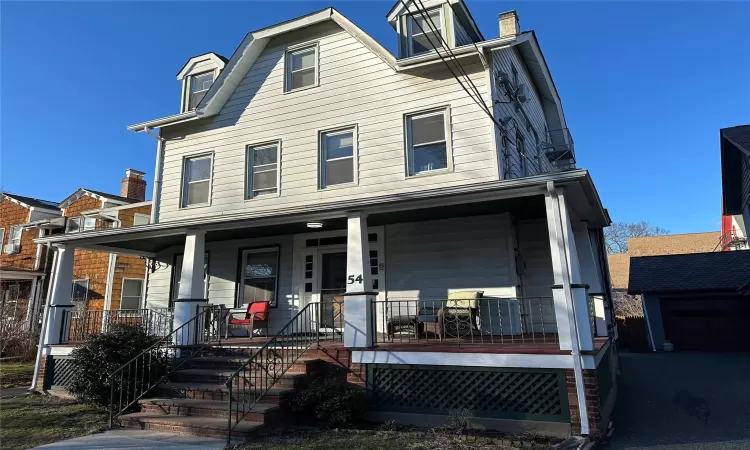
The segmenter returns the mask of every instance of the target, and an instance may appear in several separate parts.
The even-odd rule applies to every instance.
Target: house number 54
[[[348,284],[354,284],[355,282],[359,284],[362,284],[363,280],[363,278],[361,274],[356,276],[352,275],[349,275],[348,278]]]

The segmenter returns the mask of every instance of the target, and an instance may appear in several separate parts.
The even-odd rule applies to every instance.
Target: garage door
[[[750,351],[750,299],[739,297],[703,297],[691,298],[661,298],[661,308],[665,335],[665,339],[671,340],[678,351],[707,351],[711,352],[730,351]]]

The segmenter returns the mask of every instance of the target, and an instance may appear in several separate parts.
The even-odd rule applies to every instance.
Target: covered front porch
[[[404,346],[463,349],[485,347],[544,346],[570,352],[574,340],[584,352],[593,349],[594,336],[607,336],[609,324],[600,233],[607,220],[605,211],[590,207],[599,202],[588,175],[575,171],[550,184],[549,176],[502,181],[497,186],[455,189],[443,195],[411,195],[385,201],[317,210],[313,207],[291,213],[226,221],[163,223],[132,230],[114,229],[57,238],[59,250],[56,284],[63,285],[67,250],[77,247],[136,254],[146,257],[149,265],[146,294],[141,311],[158,311],[175,319],[168,329],[162,324],[157,328],[165,335],[191,319],[199,305],[214,305],[240,313],[252,302],[269,302],[269,318],[253,335],[274,336],[309,304],[320,303],[321,319],[310,326],[320,333],[338,333],[349,348],[380,348]],[[84,334],[105,328],[104,317],[119,317],[121,321],[152,321],[150,312],[69,311],[66,295],[61,289],[52,304],[61,310],[56,343],[79,341]],[[226,330],[225,312],[218,324],[222,334],[239,338],[248,332],[232,327]],[[457,303],[451,296],[478,293],[476,300]],[[247,338],[248,345],[254,345],[257,338]]]

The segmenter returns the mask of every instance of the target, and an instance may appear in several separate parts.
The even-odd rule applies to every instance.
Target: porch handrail
[[[540,344],[559,342],[553,297],[490,297],[484,296],[474,300],[462,299],[456,300],[444,298],[407,299],[389,297],[385,300],[372,301],[372,318],[377,344],[394,344],[436,341],[458,345],[485,344]]]
[[[228,379],[226,383],[228,391],[228,419],[227,444],[231,439],[232,431],[262,398],[311,346],[320,343],[321,339],[329,340],[327,335],[321,336],[322,303],[314,302],[306,305],[268,341],[239,367]],[[337,327],[333,325],[330,340],[339,340],[344,338],[335,331]],[[338,321],[343,329],[343,315],[333,319]],[[344,304],[333,300],[332,304]]]
[[[199,305],[196,308],[196,315],[188,321],[165,336],[117,369],[109,375],[110,391],[109,425],[112,429],[114,419],[128,409],[171,375],[175,371],[197,355],[201,354],[211,343],[221,339],[220,320],[210,320],[208,329],[206,326],[207,318],[220,317],[220,306],[209,305],[205,306]],[[119,398],[116,404],[115,393],[115,379],[119,374]],[[212,315],[218,311],[218,316]]]
[[[172,316],[152,309],[108,310],[67,310],[62,310],[63,316],[60,337],[60,343],[75,342],[81,342],[89,335],[104,332],[113,324],[122,324],[143,327],[147,333],[156,336],[165,330],[167,335],[171,332]]]

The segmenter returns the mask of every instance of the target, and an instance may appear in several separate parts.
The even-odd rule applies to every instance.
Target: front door
[[[343,294],[346,292],[346,271],[347,263],[346,252],[335,251],[337,252],[320,252],[320,291],[321,313],[321,327],[329,329],[343,329],[344,298]]]

